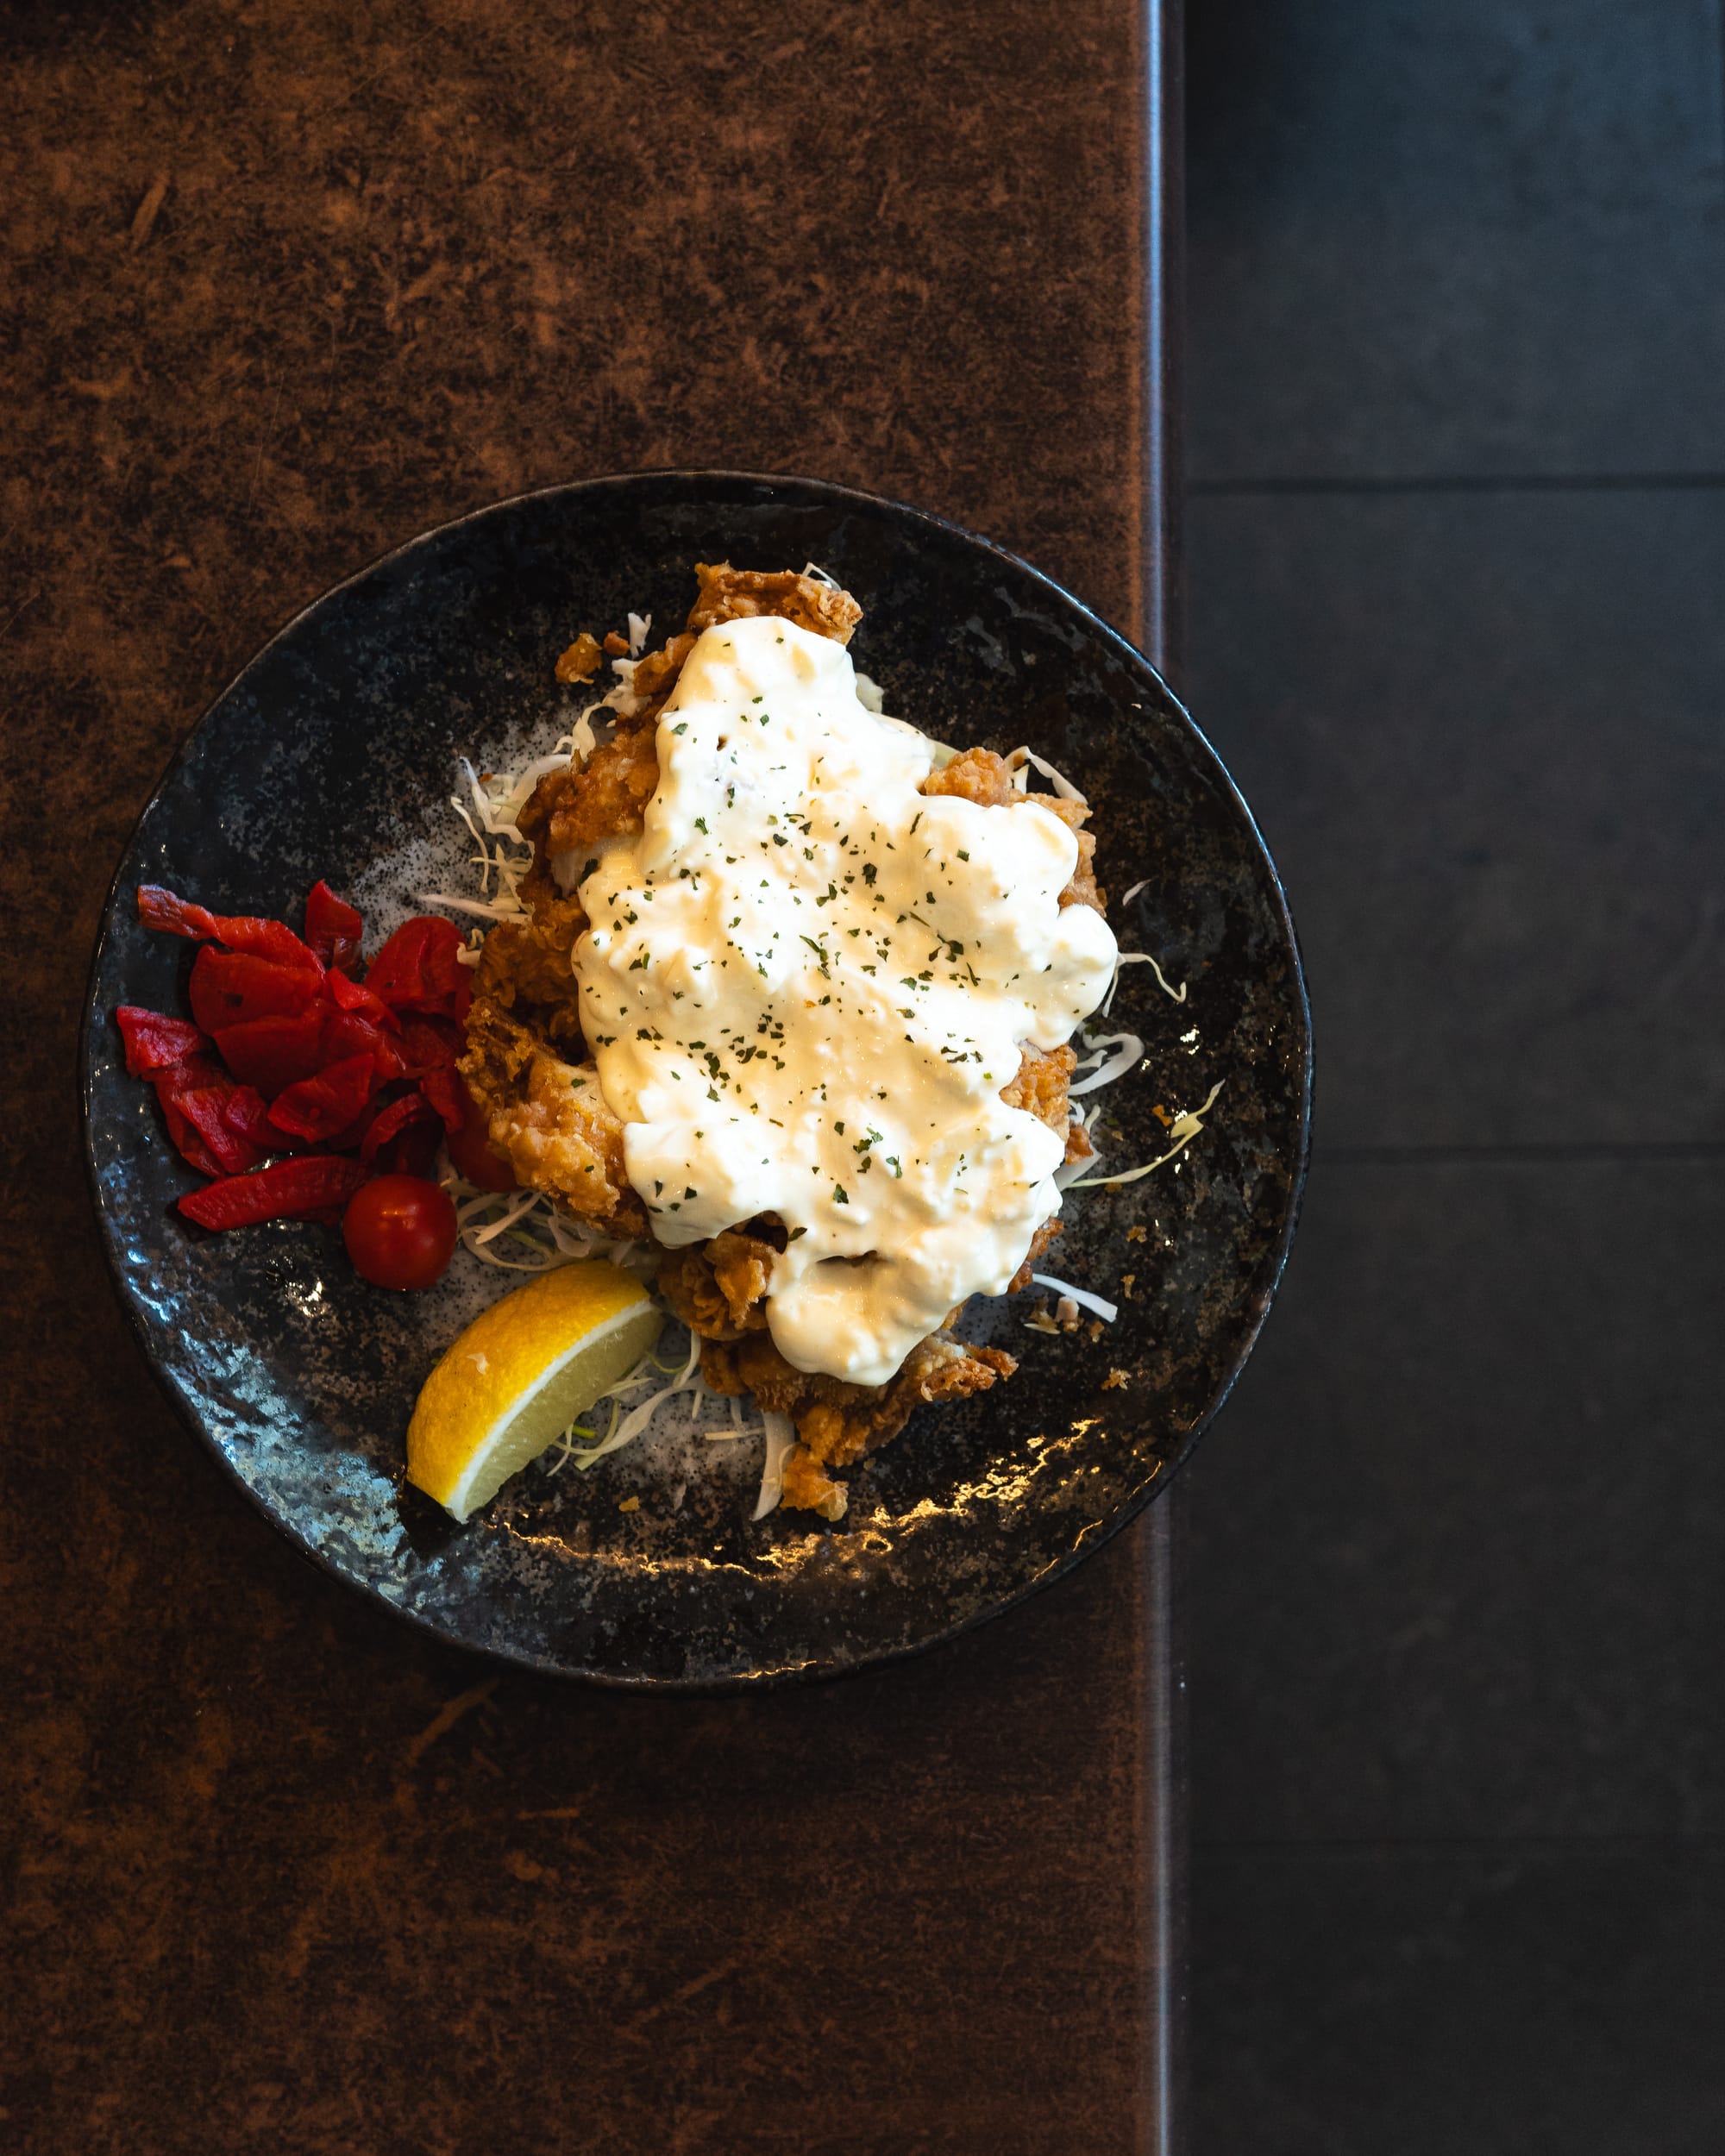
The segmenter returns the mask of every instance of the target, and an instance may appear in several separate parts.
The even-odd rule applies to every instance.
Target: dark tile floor
[[[1706,473],[1725,466],[1725,280],[1717,10],[1709,0],[1189,0],[1191,305],[1196,339],[1189,411],[1191,477],[1201,483],[1272,478]]]
[[[1682,1843],[1562,1839],[1214,1851],[1200,1873],[1197,1920],[1208,1939],[1200,2001],[1205,2063],[1197,2151],[1327,2156],[1718,2156],[1725,2086],[1719,2063],[1718,1939],[1725,1922],[1725,1851]]]
[[[1289,880],[1309,962],[1319,1042],[1318,1155],[1285,1294],[1237,1397],[1191,1470],[1196,2156],[1697,2154],[1725,2147],[1725,50],[1713,0],[1192,0],[1189,695],[1261,816]]]

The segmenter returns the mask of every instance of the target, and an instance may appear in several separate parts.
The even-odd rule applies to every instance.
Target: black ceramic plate
[[[202,720],[145,812],[118,870],[94,960],[82,1064],[89,1162],[110,1262],[148,1358],[186,1420],[273,1522],[336,1575],[447,1639],[542,1669],[636,1686],[718,1686],[839,1671],[917,1650],[1002,1610],[1092,1551],[1159,1490],[1220,1405],[1253,1343],[1286,1257],[1304,1167],[1309,1105],[1309,1023],[1291,923],[1272,863],[1223,766],[1143,657],[1061,589],[1002,550],[926,514],[824,483],[709,473],[634,476],[555,489],[490,508],[412,542],[316,603],[263,650]],[[172,1202],[190,1184],[147,1088],[126,1077],[110,1012],[122,1001],[181,1011],[191,948],[138,927],[135,886],[160,882],[220,909],[290,917],[318,874],[348,890],[448,799],[458,754],[499,759],[574,694],[553,687],[552,661],[578,629],[650,610],[661,625],[681,621],[698,559],[768,568],[820,561],[866,608],[852,650],[895,713],[957,744],[1031,745],[1075,778],[1096,805],[1099,873],[1111,893],[1145,885],[1112,918],[1124,948],[1153,951],[1189,1000],[1170,1002],[1147,966],[1124,974],[1115,1013],[1147,1042],[1145,1067],[1112,1088],[1107,1163],[1125,1168],[1166,1150],[1164,1118],[1224,1086],[1205,1131],[1176,1162],[1131,1185],[1074,1193],[1049,1269],[1121,1300],[1120,1319],[1099,1340],[1025,1330],[1029,1298],[973,1303],[964,1329],[1020,1357],[1010,1384],[919,1417],[852,1477],[850,1512],[837,1531],[806,1513],[749,1521],[754,1481],[734,1456],[675,1495],[630,1453],[554,1481],[530,1470],[479,1520],[460,1529],[403,1481],[403,1434],[417,1388],[456,1325],[448,1296],[392,1297],[356,1278],[330,1229],[292,1223],[207,1238],[186,1230]]]

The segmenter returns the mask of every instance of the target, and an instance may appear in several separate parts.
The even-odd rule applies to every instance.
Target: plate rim
[[[484,503],[391,546],[296,609],[207,701],[166,763],[126,833],[104,896],[86,972],[78,1037],[80,1151],[109,1280],[152,1377],[177,1414],[255,1513],[319,1572],[444,1647],[564,1682],[646,1695],[714,1696],[844,1678],[926,1654],[1010,1613],[1063,1579],[1138,1518],[1171,1487],[1226,1405],[1257,1344],[1281,1286],[1301,1216],[1310,1163],[1314,1087],[1314,1037],[1304,961],[1282,874],[1255,817],[1220,753],[1159,669],[1137,645],[1057,580],[1010,548],[955,520],[893,497],[807,475],[715,467],[663,467],[553,483]],[[128,1286],[102,1193],[95,1134],[94,1062],[98,978],[114,927],[122,874],[147,819],[222,707],[300,624],[339,595],[470,524],[541,501],[668,485],[791,490],[815,500],[887,511],[958,540],[1026,575],[1128,661],[1146,670],[1195,744],[1258,853],[1291,962],[1290,1000],[1298,1030],[1298,1131],[1285,1214],[1254,1311],[1205,1411],[1182,1435],[1178,1453],[1090,1536],[1027,1583],[913,1642],[878,1647],[842,1661],[819,1660],[696,1678],[570,1667],[526,1648],[461,1638],[418,1609],[392,1600],[379,1586],[349,1574],[267,1503],[207,1428],[154,1353],[149,1329]]]

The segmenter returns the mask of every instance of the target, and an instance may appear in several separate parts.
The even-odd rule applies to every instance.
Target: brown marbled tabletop
[[[636,1701],[498,1671],[429,1643],[310,1570],[223,1484],[154,1390],[107,1285],[78,1160],[72,1060],[86,956],[113,862],[164,763],[213,693],[300,605],[392,543],[492,498],[599,471],[690,464],[806,472],[907,498],[975,525],[1029,556],[1164,658],[1172,594],[1167,338],[1178,147],[1166,127],[1172,34],[1153,0],[884,5],[506,8],[482,0],[142,0],[126,9],[0,3],[0,669],[8,831],[0,860],[14,979],[4,1114],[4,1702],[0,1836],[9,1847],[0,1953],[0,2148],[75,2152],[969,2151],[1113,2154],[1177,2146],[1181,1767],[1169,1500],[1051,1594],[925,1660],[845,1683],[756,1699]]]

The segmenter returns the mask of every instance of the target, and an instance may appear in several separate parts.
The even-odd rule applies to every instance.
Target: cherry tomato
[[[430,1288],[444,1272],[455,1245],[458,1230],[455,1208],[445,1190],[422,1177],[395,1174],[379,1176],[361,1186],[348,1202],[342,1219],[343,1238],[351,1260],[361,1276],[380,1287],[401,1291]]]
[[[450,1160],[459,1174],[468,1181],[486,1190],[506,1191],[518,1187],[511,1166],[497,1156],[487,1141],[486,1120],[459,1075],[456,1081],[467,1116],[461,1128],[444,1133]]]

